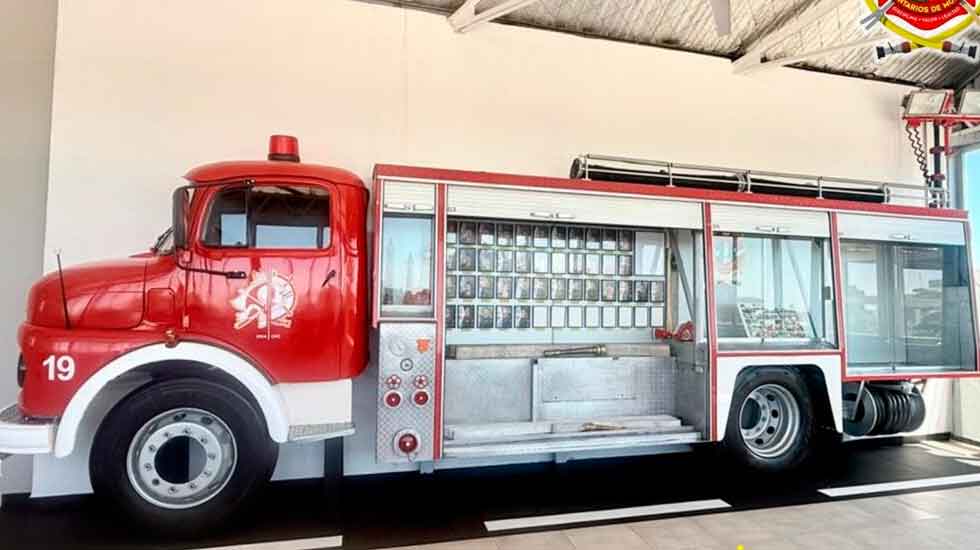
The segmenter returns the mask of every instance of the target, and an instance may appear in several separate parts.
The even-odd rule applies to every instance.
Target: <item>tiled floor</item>
[[[705,515],[578,528],[437,544],[406,547],[416,550],[680,550],[735,550],[741,545],[744,550],[838,550],[865,549],[914,550],[980,549],[980,487],[967,487],[870,498],[835,501],[770,509],[714,513]]]

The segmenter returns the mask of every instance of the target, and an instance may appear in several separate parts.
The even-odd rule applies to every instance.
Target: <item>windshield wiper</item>
[[[154,244],[151,248],[151,251],[155,253],[159,251],[164,241],[171,235],[173,231],[173,227],[169,227],[171,228],[166,229],[162,234],[157,237]]]

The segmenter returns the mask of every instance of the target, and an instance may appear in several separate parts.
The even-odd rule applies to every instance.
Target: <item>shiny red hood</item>
[[[137,326],[143,319],[145,274],[148,259],[144,256],[83,264],[63,269],[64,286],[68,304],[68,314],[72,328],[105,329],[125,329]],[[30,289],[27,307],[27,322],[34,325],[49,327],[66,327],[59,272],[55,271],[46,275]]]

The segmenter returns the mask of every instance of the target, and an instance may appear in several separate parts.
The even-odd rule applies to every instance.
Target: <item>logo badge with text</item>
[[[876,46],[876,56],[879,61],[896,54],[907,54],[925,47],[954,55],[965,56],[975,61],[977,57],[977,44],[956,38],[972,25],[979,24],[977,0],[863,0],[870,12],[859,21],[869,32],[880,24],[900,40]]]

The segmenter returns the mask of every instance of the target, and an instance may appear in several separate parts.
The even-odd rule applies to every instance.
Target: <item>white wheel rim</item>
[[[220,493],[231,479],[237,464],[237,445],[233,433],[219,417],[204,410],[193,408],[178,408],[161,413],[143,425],[132,439],[127,454],[127,472],[131,485],[144,500],[158,507],[170,509],[186,509],[201,505]],[[185,480],[169,480],[161,470],[158,461],[162,448],[184,438],[200,457],[198,469]],[[189,471],[191,456],[187,456]]]
[[[760,458],[767,459],[777,458],[787,453],[797,441],[800,433],[800,409],[794,396],[783,386],[776,384],[764,384],[752,390],[742,403],[738,418],[741,438],[750,452]]]

